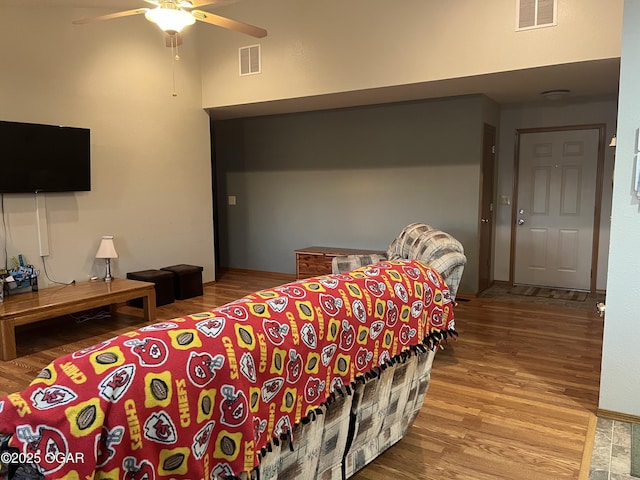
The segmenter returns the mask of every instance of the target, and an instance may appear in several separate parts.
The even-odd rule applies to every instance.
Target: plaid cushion
[[[345,273],[359,268],[365,266],[374,264],[388,259],[386,256],[377,254],[371,254],[369,255],[355,255],[337,256],[332,259],[332,273]]]
[[[334,257],[332,261],[332,273],[344,273],[363,266],[386,260],[413,259],[420,260],[431,266],[440,273],[449,288],[451,297],[455,299],[465,266],[467,261],[462,244],[449,234],[424,223],[412,223],[403,229],[396,239],[389,245],[386,257],[381,255],[351,255]]]

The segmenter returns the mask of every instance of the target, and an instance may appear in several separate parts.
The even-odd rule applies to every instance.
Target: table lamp
[[[105,259],[106,263],[106,274],[104,280],[106,282],[111,282],[113,278],[111,275],[110,264],[111,258],[119,258],[115,248],[113,240],[114,236],[103,236],[97,252],[95,257],[101,259]]]

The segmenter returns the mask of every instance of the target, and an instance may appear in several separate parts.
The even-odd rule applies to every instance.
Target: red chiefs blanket
[[[148,479],[209,479],[212,473],[228,478],[253,470],[271,440],[291,434],[292,426],[328,399],[335,390],[353,383],[357,378],[388,365],[420,343],[434,349],[447,336],[455,333],[451,298],[441,276],[419,261],[388,261],[343,274],[303,280],[252,294],[217,309],[150,325],[58,359],[45,368],[26,390],[0,399],[0,433],[12,434],[11,445],[21,452],[3,460],[37,463],[46,479]]]

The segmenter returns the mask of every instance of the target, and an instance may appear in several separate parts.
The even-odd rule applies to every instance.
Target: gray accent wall
[[[314,245],[384,250],[405,225],[414,222],[424,222],[451,233],[463,243],[469,260],[460,288],[460,292],[475,293],[477,289],[479,182],[483,124],[487,116],[487,99],[479,95],[452,98],[220,121],[213,122],[218,202],[219,260],[222,267],[291,273],[295,273],[294,249]],[[228,205],[229,195],[236,197],[236,205]]]

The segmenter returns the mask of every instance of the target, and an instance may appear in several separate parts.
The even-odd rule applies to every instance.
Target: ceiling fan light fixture
[[[149,21],[157,24],[162,30],[168,33],[179,33],[186,26],[194,24],[196,20],[194,16],[184,10],[159,7],[146,11],[145,16]]]

